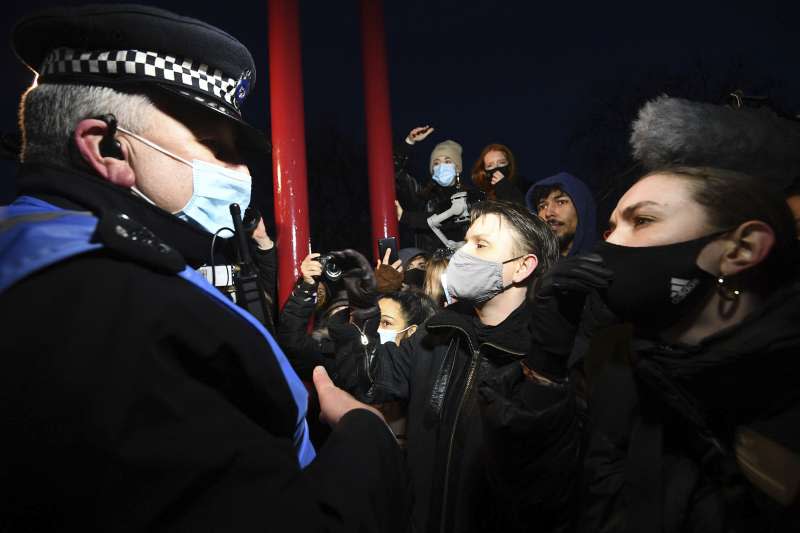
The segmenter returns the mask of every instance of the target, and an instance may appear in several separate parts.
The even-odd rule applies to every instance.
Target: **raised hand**
[[[423,140],[429,136],[434,130],[434,128],[428,125],[424,126],[416,127],[410,131],[405,140],[407,144],[412,145]]]
[[[383,260],[378,259],[376,266],[375,273],[377,288],[378,292],[384,294],[396,291],[401,289],[404,277],[402,273],[403,271],[402,261],[399,259],[390,265],[388,263],[391,253],[391,249],[387,249],[384,256]]]
[[[253,240],[256,242],[257,246],[260,250],[268,250],[274,247],[274,243],[271,239],[266,231],[265,225],[262,217],[252,235]]]
[[[351,308],[369,308],[375,305],[377,297],[375,276],[369,261],[358,251],[352,249],[338,250],[330,253],[343,268],[344,272],[342,277],[348,296]],[[354,265],[346,271],[343,267]]]
[[[557,299],[558,307],[563,316],[574,323],[578,321],[585,301],[586,295],[593,290],[603,289],[608,287],[613,276],[613,272],[604,266],[602,259],[598,254],[592,253],[561,258],[542,278],[536,296],[537,300]]]
[[[304,281],[309,284],[316,284],[318,277],[322,275],[322,268],[320,263],[316,259],[321,255],[318,253],[314,253],[312,252],[304,258],[300,266],[300,270]]]

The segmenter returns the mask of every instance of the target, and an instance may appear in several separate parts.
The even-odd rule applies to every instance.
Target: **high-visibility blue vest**
[[[71,257],[102,248],[104,244],[90,241],[99,221],[92,213],[65,210],[33,197],[22,196],[9,206],[0,207],[0,294],[19,281],[36,272]],[[297,408],[298,415],[294,437],[294,442],[299,463],[303,469],[315,458],[315,450],[309,439],[306,417],[308,393],[275,340],[259,321],[250,314],[233,303],[207,282],[205,278],[189,266],[177,274],[228,311],[237,314],[264,337],[278,363],[288,385]]]

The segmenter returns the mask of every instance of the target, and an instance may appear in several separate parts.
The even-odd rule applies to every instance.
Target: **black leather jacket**
[[[481,326],[471,309],[455,305],[444,310],[429,320],[424,329],[399,346],[392,343],[378,346],[372,366],[371,379],[361,385],[362,392],[370,391],[372,402],[402,401],[408,405],[407,451],[415,502],[412,519],[414,531],[503,531],[527,530],[535,525],[543,531],[563,531],[569,527],[571,498],[576,485],[579,460],[581,427],[572,386],[567,381],[546,385],[524,379],[521,363],[536,342],[537,333],[532,330],[531,310],[524,304],[497,327]]]

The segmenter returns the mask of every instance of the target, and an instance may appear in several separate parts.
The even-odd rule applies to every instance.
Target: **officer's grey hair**
[[[81,120],[111,113],[115,115],[119,124],[135,133],[146,134],[155,119],[153,111],[157,108],[146,95],[122,92],[108,87],[76,84],[42,84],[32,86],[22,97],[19,110],[19,124],[23,137],[21,160],[28,162],[46,162],[70,166],[75,166],[75,158],[70,149],[75,128]]]

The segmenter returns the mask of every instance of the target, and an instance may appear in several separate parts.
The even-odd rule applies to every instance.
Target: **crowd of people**
[[[2,382],[4,496],[0,502],[1,530],[334,531],[763,532],[800,531],[800,370],[794,359],[800,350],[800,194],[787,158],[767,142],[700,149],[700,142],[682,138],[683,152],[652,155],[664,132],[647,127],[654,113],[673,114],[676,98],[650,102],[634,126],[634,152],[643,163],[641,175],[621,196],[608,221],[597,219],[595,199],[587,183],[567,172],[531,181],[519,175],[525,161],[501,143],[486,144],[465,177],[462,145],[447,139],[425,151],[423,176],[412,164],[433,127],[417,126],[394,149],[400,248],[371,262],[357,249],[326,251],[319,242],[298,267],[301,273],[286,302],[276,302],[276,247],[254,205],[241,216],[237,208],[251,205],[246,153],[266,153],[264,138],[243,120],[240,108],[255,80],[253,58],[238,40],[206,23],[147,6],[93,6],[47,10],[20,20],[11,38],[16,54],[39,75],[19,105],[24,144],[19,167],[19,198],[0,211],[0,307],[4,321]],[[800,133],[800,125],[767,109],[745,109],[681,101],[677,105],[702,108],[691,130],[737,127],[730,114]],[[753,174],[753,159],[781,180]]]

